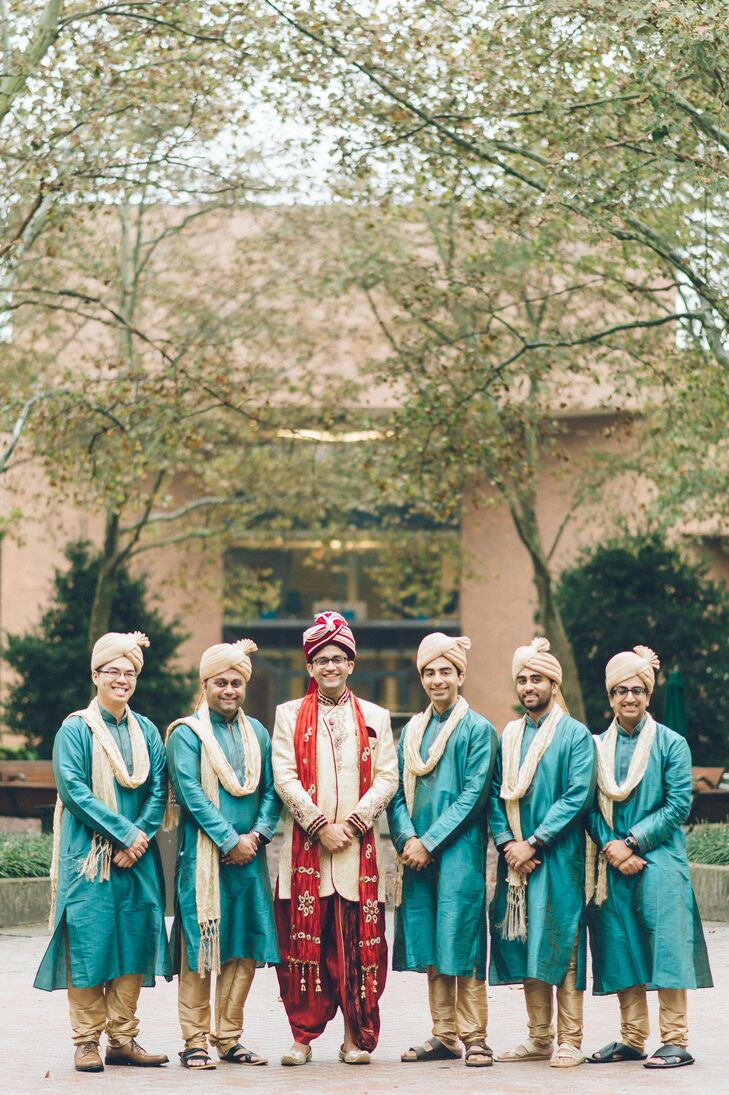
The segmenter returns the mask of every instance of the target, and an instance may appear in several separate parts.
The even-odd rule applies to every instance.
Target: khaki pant
[[[83,988],[68,986],[68,1001],[74,1046],[88,1042],[99,1042],[101,1034],[106,1030],[108,1046],[119,1048],[138,1036],[139,1026],[136,1010],[143,979],[141,975],[126,975],[96,986]]]
[[[485,1040],[488,1017],[488,1008],[485,982],[473,976],[450,976],[439,973],[433,965],[427,970],[430,1009],[432,1020],[432,1034],[450,1048],[457,1049],[459,1040],[466,1045]]]
[[[557,1045],[568,1044],[580,1050],[583,1036],[583,1001],[584,993],[576,988],[578,942],[576,938],[567,972],[563,984],[557,987]],[[528,978],[523,984],[529,1025],[529,1037],[539,1048],[551,1046],[554,1038],[554,1028],[552,1023],[554,988],[550,983]]]
[[[178,1013],[185,1049],[198,1048],[207,1049],[208,1041],[217,1047],[218,1055],[222,1057],[240,1040],[242,1034],[244,1006],[255,975],[256,963],[251,959],[232,959],[224,963],[216,979],[215,1002],[215,1033],[211,1032],[211,976],[209,972],[203,977],[188,968],[186,950],[183,934],[181,968],[179,977],[178,996]]]
[[[621,1041],[642,1053],[649,1035],[650,1029],[646,989],[644,985],[638,985],[617,993],[620,1009]],[[685,989],[658,989],[660,1038],[663,1045],[675,1045],[683,1047],[688,1046],[687,994]]]

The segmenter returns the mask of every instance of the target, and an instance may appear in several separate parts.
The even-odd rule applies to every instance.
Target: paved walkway
[[[73,1070],[73,1052],[69,1037],[65,992],[43,993],[30,988],[48,937],[44,927],[6,929],[0,933],[0,1024],[5,1049],[0,1080],[2,1095],[96,1093],[175,1092],[179,1094],[241,1090],[298,1094],[304,1081],[319,1093],[358,1095],[395,1091],[422,1095],[425,1084],[437,1087],[438,1095],[495,1089],[500,1093],[601,1093],[617,1095],[665,1091],[714,1095],[727,1090],[727,1074],[723,1057],[727,1042],[726,1016],[729,1011],[729,924],[705,924],[716,989],[690,993],[691,1049],[698,1063],[662,1077],[637,1065],[586,1066],[567,1071],[552,1069],[545,1063],[495,1066],[492,1070],[466,1069],[459,1063],[404,1065],[399,1062],[400,1052],[429,1033],[425,977],[417,974],[391,974],[382,1001],[383,1031],[372,1065],[355,1069],[336,1060],[342,1030],[337,1019],[314,1045],[314,1060],[305,1070],[281,1067],[277,1061],[291,1040],[273,969],[259,970],[249,1001],[246,1018],[245,1044],[269,1057],[271,1064],[264,1068],[224,1065],[195,1077],[177,1065],[176,985],[160,982],[155,989],[141,991],[141,1043],[150,1050],[167,1052],[172,1063],[159,1071],[112,1067],[102,1074],[83,1076]],[[517,1043],[525,1034],[523,998],[520,988],[489,989],[490,1019],[489,1041],[497,1052]],[[591,1051],[617,1036],[617,1012],[615,998],[586,998],[586,1048]],[[651,1004],[655,1030],[655,1002]]]

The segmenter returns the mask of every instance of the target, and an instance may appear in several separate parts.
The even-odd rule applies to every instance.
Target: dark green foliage
[[[641,644],[654,648],[661,659],[662,669],[651,707],[655,718],[663,720],[665,678],[672,669],[679,668],[683,679],[688,741],[695,764],[729,764],[729,594],[725,586],[709,579],[703,566],[690,562],[655,538],[639,538],[607,544],[583,555],[577,566],[562,573],[556,594],[576,659],[586,706],[588,724],[594,733],[606,728],[611,717],[603,680],[606,661],[616,652]]]
[[[23,735],[41,759],[50,757],[56,731],[69,712],[86,706],[93,691],[90,675],[87,632],[100,558],[91,554],[87,543],[74,543],[67,547],[68,569],[56,572],[49,605],[38,626],[26,634],[6,637],[5,660],[21,679],[9,691],[2,710],[7,731]],[[120,569],[111,612],[110,630],[119,631],[141,630],[148,635],[151,643],[131,706],[152,720],[163,734],[167,724],[190,707],[197,675],[180,671],[171,664],[184,636],[177,621],[165,622],[157,609],[148,607],[145,580],[131,577],[126,569]]]
[[[53,838],[51,834],[6,834],[0,837],[0,878],[24,878],[47,877],[50,872]]]
[[[690,862],[702,864],[729,865],[729,824],[705,824],[694,827],[686,836],[686,842],[688,858]]]

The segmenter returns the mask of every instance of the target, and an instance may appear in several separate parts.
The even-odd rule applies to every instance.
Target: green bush
[[[686,843],[689,862],[700,864],[729,865],[729,824],[702,824],[694,827],[686,836]]]
[[[50,872],[53,839],[51,834],[30,835],[26,834],[5,834],[0,837],[0,878],[18,878],[47,877]]]

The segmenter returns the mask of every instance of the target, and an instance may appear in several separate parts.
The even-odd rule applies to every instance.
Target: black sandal
[[[651,1058],[656,1058],[666,1061],[664,1065],[653,1064],[648,1061],[642,1066],[649,1069],[662,1070],[676,1068],[693,1064],[695,1060],[693,1056],[683,1047],[669,1044],[661,1046],[661,1048],[651,1055]]]
[[[200,1071],[204,1070],[215,1069],[216,1065],[213,1063],[206,1050],[199,1047],[193,1047],[193,1048],[179,1052],[180,1062],[183,1067],[192,1071]],[[193,1064],[192,1061],[200,1061],[200,1064]]]
[[[269,1060],[247,1049],[241,1043],[237,1043],[221,1056],[221,1060],[228,1063],[254,1065],[267,1065]]]
[[[594,1053],[587,1057],[587,1062],[593,1064],[644,1061],[647,1055],[624,1043],[615,1041],[606,1045]]]
[[[484,1042],[475,1041],[466,1045],[465,1052],[465,1065],[468,1067],[489,1067],[493,1065],[494,1054],[492,1049]],[[471,1060],[472,1057],[485,1057],[485,1060]]]
[[[402,1063],[411,1063],[450,1060],[458,1060],[462,1057],[460,1051],[452,1051],[436,1037],[431,1037],[423,1045],[409,1048],[405,1053],[414,1053],[415,1057],[407,1056],[404,1052],[401,1056]]]

